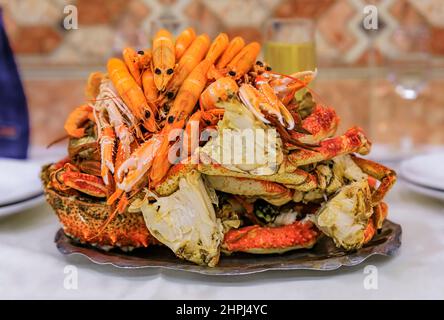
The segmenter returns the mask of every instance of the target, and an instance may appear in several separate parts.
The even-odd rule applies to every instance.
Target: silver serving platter
[[[402,230],[400,225],[387,220],[384,224],[382,230],[367,244],[359,250],[347,252],[342,249],[336,248],[332,240],[323,236],[311,250],[305,249],[288,252],[283,254],[259,255],[236,253],[228,256],[222,255],[218,266],[213,268],[199,266],[179,259],[166,247],[154,246],[147,248],[133,250],[130,254],[117,249],[109,251],[105,251],[89,246],[80,244],[65,235],[61,228],[56,234],[55,241],[58,249],[62,254],[69,255],[75,254],[85,256],[93,262],[99,264],[109,264],[116,267],[132,269],[141,268],[158,268],[185,271],[209,275],[242,275],[274,270],[312,270],[325,271],[334,270],[344,266],[356,266],[371,256],[376,255],[391,256],[395,254],[400,247]]]

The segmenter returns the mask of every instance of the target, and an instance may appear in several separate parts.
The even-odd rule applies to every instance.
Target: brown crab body
[[[82,243],[87,243],[105,249],[109,249],[113,247],[119,247],[125,250],[130,250],[134,248],[147,247],[153,240],[146,226],[141,212],[125,212],[119,215],[109,223],[103,231],[101,229],[107,219],[112,212],[112,208],[103,201],[91,200],[87,198],[76,195],[63,194],[50,188],[47,183],[44,183],[44,189],[47,202],[51,205],[59,219],[65,233],[71,237]],[[45,182],[47,175],[47,168],[43,168],[42,175],[42,180]]]

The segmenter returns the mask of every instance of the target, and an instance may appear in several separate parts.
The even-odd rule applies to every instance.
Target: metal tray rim
[[[163,264],[156,261],[145,260],[148,264],[131,264],[131,254],[108,252],[102,251],[96,248],[75,243],[74,241],[64,234],[63,229],[59,229],[55,236],[55,240],[58,250],[65,255],[75,255],[84,256],[92,262],[99,265],[110,265],[122,269],[142,269],[147,268],[151,269],[156,268],[169,270],[182,271],[205,275],[222,276],[245,275],[270,271],[308,270],[325,271],[333,271],[343,267],[351,267],[360,264],[369,258],[376,255],[385,256],[394,256],[397,252],[401,245],[402,230],[400,225],[387,220],[384,224],[383,230],[392,230],[386,241],[378,244],[365,247],[357,251],[352,252],[339,256],[328,257],[316,262],[309,259],[305,261],[296,263],[288,260],[286,263],[266,266],[261,266],[260,263],[253,265],[239,265],[236,267],[222,267],[218,266],[213,268],[199,266],[177,259],[177,263],[165,262]],[[229,256],[221,256],[221,259],[229,259]],[[256,256],[256,260],[261,260],[260,256]],[[142,261],[144,258],[136,257]]]

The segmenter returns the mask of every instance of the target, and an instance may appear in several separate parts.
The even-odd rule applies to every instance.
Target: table
[[[86,258],[79,256],[64,256],[59,253],[53,241],[55,233],[60,227],[57,218],[47,204],[13,215],[0,218],[0,298],[7,299],[31,298],[44,299],[91,299],[95,298],[112,299],[379,299],[444,298],[444,203],[412,193],[399,181],[386,199],[389,205],[389,218],[403,226],[402,247],[395,257],[372,257],[360,265],[327,272],[303,271],[268,272],[235,277],[206,276],[181,272],[146,269],[128,270],[102,265],[95,265]],[[364,284],[370,275],[374,281],[377,270],[377,289],[367,288]],[[77,274],[77,288],[70,286],[72,277]],[[373,266],[370,274],[365,273],[365,266]]]

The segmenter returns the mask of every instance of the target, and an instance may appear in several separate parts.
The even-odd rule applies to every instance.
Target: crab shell
[[[263,227],[256,225],[245,227],[238,229],[232,229],[225,234],[224,241],[222,245],[222,249],[224,253],[229,254],[233,252],[244,252],[256,254],[262,254],[283,253],[291,250],[307,248],[308,249],[313,247],[316,243],[321,233],[318,230],[310,221],[297,221],[289,225],[274,227]]]
[[[154,238],[150,234],[146,226],[141,212],[124,212],[113,219],[101,233],[98,232],[112,212],[112,208],[102,201],[91,201],[86,198],[64,195],[48,187],[48,183],[44,183],[44,190],[47,202],[51,205],[59,219],[65,234],[81,243],[86,243],[108,251],[113,247],[119,247],[124,250],[131,250],[134,248],[145,247],[154,242]],[[43,168],[41,176],[44,182],[47,175],[46,168]]]

